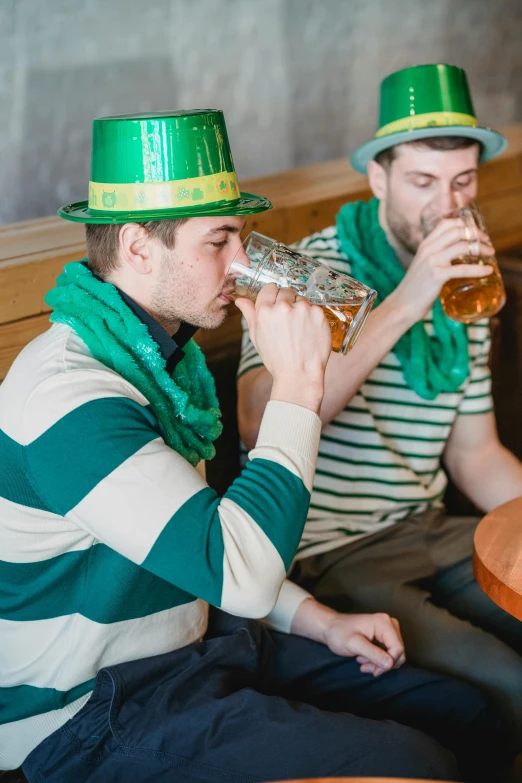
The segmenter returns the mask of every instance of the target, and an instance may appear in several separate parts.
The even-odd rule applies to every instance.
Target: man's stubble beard
[[[198,300],[198,288],[182,282],[176,283],[176,272],[177,264],[169,252],[165,253],[163,258],[158,282],[152,294],[151,303],[151,308],[156,318],[164,324],[168,324],[172,331],[176,330],[182,321],[197,327],[207,329],[216,329],[227,319],[228,312],[225,306],[219,306],[218,300],[214,299],[200,312],[195,304]]]
[[[390,184],[388,183],[386,198],[386,219],[388,228],[399,247],[404,251],[414,256],[418,249],[421,240],[420,239],[417,232],[417,226],[413,226],[407,219],[394,208]]]

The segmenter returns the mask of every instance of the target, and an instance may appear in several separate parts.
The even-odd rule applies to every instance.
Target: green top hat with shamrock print
[[[368,163],[381,152],[394,146],[407,142],[440,136],[458,136],[473,139],[482,144],[481,163],[500,155],[507,145],[507,140],[499,132],[478,125],[473,106],[465,72],[460,67],[444,64],[428,64],[404,69],[391,74],[381,82],[379,128],[374,139],[359,147],[351,156],[352,166],[361,173],[366,173]]]
[[[67,205],[57,212],[62,218],[83,223],[112,223],[141,222],[203,216],[248,215],[270,209],[272,205],[266,198],[247,193],[240,193],[230,148],[223,112],[219,110],[195,110],[98,118],[93,121],[91,176],[88,201]]]

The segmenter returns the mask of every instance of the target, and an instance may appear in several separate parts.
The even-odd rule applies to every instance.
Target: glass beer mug
[[[323,307],[332,333],[332,350],[344,355],[352,348],[368,316],[376,296],[376,292],[343,273],[339,273],[321,262],[300,253],[274,240],[256,232],[251,232],[233,261],[227,275],[233,279],[235,288],[229,295],[231,299],[245,297],[255,300],[260,289],[266,284],[275,283],[279,288],[290,287],[312,303]]]
[[[482,214],[476,203],[472,201],[466,206],[456,208],[450,211],[438,214],[430,214],[430,204],[421,214],[421,224],[424,236],[428,235],[443,218],[459,218],[464,222],[465,233],[469,246],[469,254],[453,259],[451,265],[467,264],[491,265],[494,271],[489,275],[477,278],[452,278],[443,285],[440,294],[441,303],[445,313],[450,319],[467,324],[486,318],[490,318],[499,312],[505,304],[506,295],[496,258],[481,256],[478,229],[487,233],[486,225]]]

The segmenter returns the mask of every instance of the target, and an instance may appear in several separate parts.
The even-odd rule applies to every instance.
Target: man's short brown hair
[[[93,273],[103,279],[107,279],[112,271],[118,267],[118,256],[119,234],[123,224],[86,224],[86,239],[88,263]],[[174,247],[177,229],[188,219],[181,219],[157,221],[150,221],[138,224],[143,227],[150,237],[159,239],[169,250]]]
[[[469,137],[449,136],[440,136],[405,142],[405,144],[409,144],[426,147],[432,150],[443,151],[448,151],[460,149],[466,149],[476,144],[479,148],[481,154],[482,150],[482,144],[478,141]],[[381,152],[375,157],[375,161],[386,169],[389,169],[396,156],[396,145]]]

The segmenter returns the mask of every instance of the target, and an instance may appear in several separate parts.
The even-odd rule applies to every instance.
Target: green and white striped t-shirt
[[[456,393],[441,393],[432,401],[422,399],[407,386],[398,360],[393,352],[389,353],[372,373],[343,411],[323,429],[308,519],[298,552],[298,558],[327,551],[388,526],[414,513],[441,506],[447,479],[441,464],[441,457],[452,427],[458,415],[480,414],[492,411],[491,380],[488,365],[490,339],[488,322],[484,321],[467,327],[470,361],[469,377]],[[295,247],[343,272],[351,272],[348,260],[341,251],[336,228],[330,227],[297,243]],[[238,376],[263,364],[245,330]],[[432,329],[431,312],[425,319],[428,331]]]

